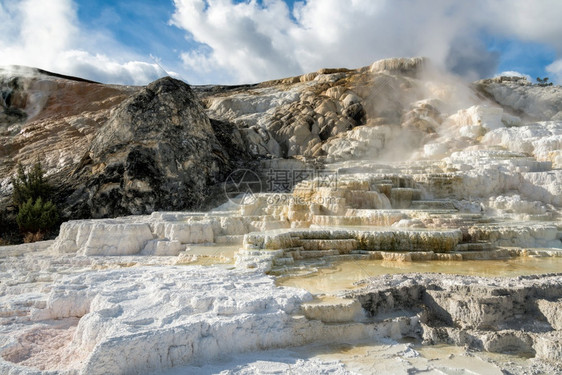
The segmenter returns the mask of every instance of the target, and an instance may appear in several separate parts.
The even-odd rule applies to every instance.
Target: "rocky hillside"
[[[3,115],[0,127],[0,184],[3,209],[8,205],[11,188],[9,178],[13,174],[18,163],[29,165],[40,159],[57,193],[57,200],[65,218],[98,217],[147,213],[159,209],[183,209],[200,207],[207,199],[208,187],[224,180],[225,175],[245,157],[242,145],[237,144],[236,129],[218,122],[212,125],[198,99],[187,84],[171,78],[163,78],[145,87],[128,87],[104,85],[66,77],[60,77],[31,69],[1,77]]]
[[[356,70],[327,69],[297,77],[243,86],[191,86],[167,77],[143,87],[109,86],[34,70],[3,73],[1,80],[2,114],[0,158],[2,207],[8,206],[11,188],[9,179],[18,163],[29,165],[39,159],[46,168],[64,217],[121,217],[64,221],[55,240],[0,247],[0,374],[89,374],[226,372],[255,373],[259,361],[271,373],[460,373],[562,374],[562,274],[538,275],[559,270],[562,263],[562,94],[560,87],[540,87],[521,79],[497,78],[469,84],[435,70],[425,59],[389,59]],[[300,358],[278,359],[268,349],[291,348]],[[255,356],[242,364],[225,364],[225,358],[243,355]],[[369,366],[355,371],[341,354]],[[388,275],[411,270],[433,274]],[[243,167],[243,174],[228,179],[229,173]],[[265,189],[259,177],[273,176]],[[208,212],[192,211],[215,204]],[[463,274],[503,277],[468,277]],[[430,347],[424,344],[459,345]]]
[[[191,86],[171,78],[163,78],[145,87],[106,85],[32,69],[6,69],[0,73],[1,106],[0,121],[0,199],[2,210],[8,209],[11,190],[9,179],[18,164],[29,165],[40,159],[57,191],[57,202],[62,209],[64,218],[100,217],[147,213],[157,210],[199,209],[223,196],[215,193],[228,174],[242,164],[261,159],[293,158],[322,164],[355,159],[384,160],[439,159],[454,152],[486,142],[519,152],[533,153],[539,160],[551,162],[555,168],[562,165],[560,138],[561,126],[555,122],[537,131],[527,129],[529,143],[514,145],[508,137],[530,121],[562,120],[562,92],[560,87],[539,87],[521,79],[490,79],[469,85],[437,71],[423,58],[382,60],[360,69],[326,69],[296,77],[243,86]],[[539,141],[551,137],[553,142]]]

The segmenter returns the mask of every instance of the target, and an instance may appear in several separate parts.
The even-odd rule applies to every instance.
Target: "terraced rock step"
[[[391,188],[391,204],[393,208],[402,209],[410,207],[413,201],[421,199],[421,192],[419,189],[411,188]]]
[[[447,200],[416,200],[412,201],[409,208],[412,209],[425,209],[423,210],[432,209],[445,210],[458,211],[452,202],[453,201]]]
[[[462,239],[462,234],[460,230],[445,230],[441,231],[425,230],[359,230],[347,229],[317,230],[313,229],[301,230],[287,230],[245,234],[243,248],[238,252],[236,264],[240,267],[251,265],[252,268],[261,267],[268,271],[275,265],[286,265],[291,262],[275,260],[279,257],[284,259],[291,257],[296,260],[325,257],[343,256],[347,254],[355,254],[368,255],[373,259],[383,259],[404,261],[442,259],[455,259],[460,257],[454,254],[447,257],[441,257],[439,253],[446,253],[455,250],[457,245]],[[264,259],[271,259],[271,264],[264,263]]]
[[[383,229],[377,230],[355,230],[349,229],[319,230],[310,229],[306,230],[277,231],[247,234],[244,238],[244,249],[257,249],[272,250],[300,246],[306,249],[312,249],[314,245],[323,247],[332,246],[337,250],[346,251],[353,242],[340,240],[355,240],[358,249],[375,251],[375,250],[398,251],[428,251],[443,252],[452,251],[462,238],[461,230],[444,230],[440,231],[428,230],[387,230]]]
[[[177,255],[186,248],[185,244],[218,243],[242,243],[243,235],[249,232],[285,228],[290,224],[284,220],[276,220],[273,216],[265,215],[249,216],[245,217],[233,216],[231,212],[192,213],[180,212],[156,212],[149,216],[135,216],[113,219],[87,220],[70,221],[62,224],[59,235],[51,247],[56,253],[75,253],[83,255]]]
[[[409,318],[413,315],[419,317],[420,333],[425,343],[432,344],[446,343],[494,352],[508,352],[530,355],[545,361],[562,361],[562,347],[560,343],[562,336],[562,274],[531,276],[522,276],[514,278],[492,278],[459,276],[439,274],[407,274],[380,276],[365,280],[362,289],[348,292],[344,296],[355,301],[359,301],[368,314],[375,319],[382,319],[390,314],[395,314]]]
[[[398,210],[378,210],[356,209],[346,211],[345,215],[312,215],[311,224],[313,225],[329,227],[340,226],[375,226],[388,227],[398,222],[405,217],[405,214]]]
[[[353,239],[331,239],[327,240],[321,239],[301,239],[300,241],[302,246],[304,250],[337,250],[341,254],[348,253],[358,248],[357,240]]]
[[[456,246],[455,251],[486,251],[493,250],[495,247],[489,242],[484,241],[480,242],[462,243]]]
[[[310,319],[316,319],[326,323],[335,323],[350,322],[364,320],[365,315],[361,305],[358,301],[351,299],[346,299],[334,297],[321,298],[322,299],[305,303],[300,306],[305,316]]]

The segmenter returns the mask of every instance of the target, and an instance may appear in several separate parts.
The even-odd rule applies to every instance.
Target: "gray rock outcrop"
[[[548,86],[534,85],[526,79],[522,78],[507,80],[506,77],[498,77],[498,78],[482,80],[475,83],[476,89],[503,107],[517,115],[531,120],[538,121],[554,120],[558,121],[562,120],[562,88],[559,86]]]
[[[0,119],[0,205],[4,211],[10,204],[11,183],[10,178],[15,172],[17,164],[30,165],[40,160],[51,184],[55,187],[57,203],[64,219],[114,216],[149,213],[159,209],[177,210],[202,208],[217,195],[218,183],[223,181],[233,168],[247,159],[247,153],[239,129],[228,123],[209,120],[198,98],[186,83],[167,77],[156,81],[145,87],[103,85],[32,69],[25,69],[1,74],[2,104]]]
[[[561,316],[559,312],[562,301],[562,284],[559,274],[524,276],[513,278],[492,278],[437,274],[407,274],[403,275],[387,275],[366,280],[363,289],[346,293],[349,297],[357,299],[368,313],[376,319],[399,315],[419,318],[418,334],[427,344],[450,344],[464,346],[474,349],[502,353],[508,352],[533,356],[542,361],[559,363],[562,358],[562,352],[559,344],[561,336]]]
[[[83,195],[72,198],[79,203],[83,202],[85,193],[91,214],[97,217],[149,213],[158,209],[182,209],[199,207],[204,200],[207,186],[220,182],[229,164],[228,154],[216,138],[211,123],[188,85],[172,78],[163,78],[152,83],[119,105],[113,112],[109,120],[93,139],[89,152],[85,157],[84,166],[77,172],[81,175],[90,174]]]

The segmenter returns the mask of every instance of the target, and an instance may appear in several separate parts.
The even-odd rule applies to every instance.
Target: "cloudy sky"
[[[438,66],[472,80],[505,72],[517,72],[534,77],[547,77],[562,85],[562,0],[478,0],[466,1],[442,0],[106,0],[0,0],[0,65],[16,64],[38,67],[59,73],[78,76],[109,83],[145,84],[163,75],[171,74],[193,84],[220,83],[249,83],[306,73],[325,67],[361,67],[385,57],[427,56]]]

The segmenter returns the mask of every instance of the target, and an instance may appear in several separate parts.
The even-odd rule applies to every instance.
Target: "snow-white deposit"
[[[318,323],[292,316],[299,311],[301,302],[311,300],[312,296],[303,290],[275,287],[272,277],[252,273],[233,271],[218,267],[186,266],[148,266],[102,271],[89,271],[62,277],[46,289],[34,291],[21,295],[16,299],[28,301],[28,312],[4,311],[2,331],[3,362],[0,366],[2,373],[19,370],[25,373],[24,368],[15,367],[4,360],[44,369],[74,369],[83,374],[138,373],[161,369],[188,363],[203,363],[229,353],[241,352],[306,343],[330,335]],[[8,302],[15,304],[15,296],[11,293],[2,297],[4,306]],[[38,349],[48,340],[51,347]],[[30,320],[37,323],[32,326],[26,326]],[[345,329],[336,330],[340,334],[346,334]],[[61,328],[63,320],[69,322]],[[52,351],[49,357],[44,351]]]
[[[488,145],[500,145],[511,151],[525,153],[533,156],[540,161],[547,161],[551,162],[554,168],[562,168],[562,122],[544,122],[540,123],[531,124],[519,127],[501,128],[491,131],[483,137],[482,143]]]

